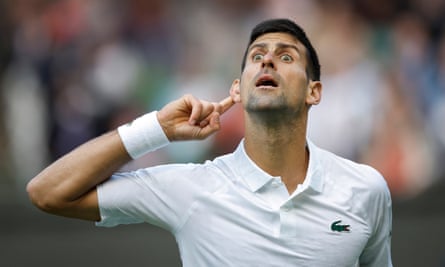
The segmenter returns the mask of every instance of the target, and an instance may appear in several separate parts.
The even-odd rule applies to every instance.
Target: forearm
[[[80,198],[84,197],[99,184],[106,180],[117,170],[131,159],[124,146],[117,131],[113,131],[94,139],[82,145],[53,163],[32,179],[27,188],[31,200],[40,208],[49,212],[61,215],[65,215],[66,211],[71,206],[71,203],[78,202]]]

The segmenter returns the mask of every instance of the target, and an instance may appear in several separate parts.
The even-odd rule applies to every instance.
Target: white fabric
[[[357,164],[334,155],[315,146],[309,142],[310,160],[306,179],[290,197],[279,177],[273,177],[264,172],[247,157],[242,142],[235,152],[201,164],[181,164],[158,166],[127,173],[117,173],[108,181],[98,187],[99,206],[102,219],[97,226],[113,226],[119,224],[147,222],[167,229],[174,235],[178,244],[183,265],[192,267],[207,266],[370,266],[380,267],[392,266],[390,252],[391,228],[391,199],[386,183],[379,173],[370,167]],[[349,230],[333,231],[331,226],[335,221],[339,227],[349,225]]]
[[[151,151],[153,151],[167,145],[169,141],[162,129],[162,128],[158,121],[156,116],[157,112],[154,111],[137,118],[133,121],[119,127],[118,132],[125,147],[130,156],[134,159],[136,159]]]

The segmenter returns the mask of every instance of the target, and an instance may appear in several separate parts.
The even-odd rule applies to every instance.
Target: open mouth
[[[265,75],[267,76],[260,77],[257,81],[255,85],[258,87],[277,87],[278,85],[278,83],[271,77],[273,76]]]

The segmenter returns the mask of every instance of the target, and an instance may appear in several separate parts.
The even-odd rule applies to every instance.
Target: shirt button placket
[[[280,232],[282,237],[292,236],[296,236],[297,233],[296,228],[297,230],[296,223],[296,216],[294,210],[291,203],[285,203],[280,209],[280,216],[281,230]]]

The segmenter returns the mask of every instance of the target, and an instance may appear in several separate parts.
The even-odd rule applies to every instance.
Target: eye
[[[261,61],[262,60],[264,56],[261,54],[254,54],[252,58],[252,59],[254,62],[257,61]]]
[[[292,62],[293,60],[293,59],[290,55],[286,54],[284,54],[280,56],[280,59],[284,62]]]

